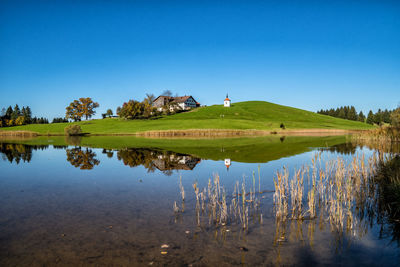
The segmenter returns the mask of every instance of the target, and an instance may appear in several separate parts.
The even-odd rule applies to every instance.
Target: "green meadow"
[[[357,130],[369,129],[374,127],[368,124],[354,121],[341,119],[295,108],[284,106],[262,101],[248,101],[246,102],[233,103],[229,109],[220,105],[216,105],[198,108],[192,111],[148,120],[125,120],[117,118],[99,119],[77,122],[85,133],[100,135],[119,134],[133,134],[147,131],[170,130],[207,129],[262,130],[275,131],[279,129],[282,122],[287,130],[310,129],[334,129]],[[0,129],[4,131],[18,131],[23,130],[36,132],[43,135],[57,134],[60,135],[64,134],[64,128],[71,123],[56,123],[52,124],[34,124],[4,128]]]

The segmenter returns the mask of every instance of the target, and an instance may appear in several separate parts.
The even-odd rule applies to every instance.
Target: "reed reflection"
[[[357,239],[362,239],[376,224],[380,227],[379,238],[390,238],[400,246],[400,156],[396,153],[386,153],[386,147],[383,151],[378,149],[372,156],[367,157],[363,154],[357,154],[349,158],[339,157],[335,159],[324,158],[323,151],[315,153],[310,164],[293,171],[285,168],[277,172],[274,178],[273,213],[275,220],[275,230],[274,245],[279,249],[285,242],[299,242],[304,245],[314,247],[316,231],[330,231],[334,249],[341,250],[345,244],[351,243]],[[255,190],[256,179],[253,174],[253,179],[249,181],[237,182],[230,194],[221,184],[218,176],[209,180],[208,186],[202,190],[197,183],[193,184],[195,203],[194,208],[196,216],[194,223],[204,229],[205,222],[215,230],[225,227],[242,231],[246,233],[250,227],[255,227],[262,223],[264,206],[272,203],[263,201],[265,191]],[[183,211],[175,202],[172,207],[177,216],[183,216]],[[340,147],[344,153],[351,153],[353,148],[349,145]],[[184,196],[184,188],[180,185],[181,196]],[[185,198],[182,197],[182,206]]]

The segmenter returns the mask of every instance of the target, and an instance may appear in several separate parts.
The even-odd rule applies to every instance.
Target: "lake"
[[[266,137],[215,139],[150,139],[130,137],[86,137],[80,138],[49,137],[0,141],[0,266],[108,265],[123,266],[221,266],[244,265],[251,266],[292,265],[397,266],[400,261],[400,217],[378,207],[379,193],[375,188],[364,203],[351,210],[342,228],[336,228],[322,213],[314,218],[303,211],[304,218],[279,220],[274,205],[275,177],[286,168],[290,174],[318,158],[322,166],[326,162],[340,158],[349,163],[357,156],[371,157],[378,150],[372,146],[351,143],[350,138],[345,136],[317,137],[270,136]],[[233,199],[241,200],[242,195],[247,196],[239,213],[231,204]],[[195,188],[209,197],[205,200],[196,198]],[[310,176],[304,175],[304,185],[308,188],[312,185]],[[223,198],[228,203],[227,214],[218,215],[224,205]],[[215,208],[211,207],[213,196],[210,192],[218,194]],[[305,191],[302,205],[306,205],[308,195]],[[245,194],[237,194],[239,188],[245,188]],[[381,153],[394,152],[390,149]]]

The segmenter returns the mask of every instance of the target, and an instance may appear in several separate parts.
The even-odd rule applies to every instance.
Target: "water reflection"
[[[81,145],[82,137],[83,136],[65,136],[65,140],[66,144],[73,146],[79,146]]]
[[[144,166],[150,172],[158,170],[168,176],[172,175],[173,170],[193,170],[202,159],[186,154],[163,150],[143,148],[125,148],[127,149],[116,150],[118,160],[122,161],[124,165],[131,167]],[[91,148],[78,146],[81,142],[81,137],[65,137],[69,144],[73,144],[76,146],[70,149],[68,146],[56,145],[52,147],[56,149],[65,149],[66,153],[66,159],[73,166],[82,170],[90,170],[101,163],[96,154]],[[15,162],[18,164],[21,160],[24,162],[30,162],[32,158],[32,151],[40,149],[44,150],[49,148],[49,145],[32,145],[5,143],[0,143],[0,150],[3,160],[9,161],[10,163]],[[103,149],[101,154],[105,154],[109,159],[113,158],[115,150],[110,149]]]
[[[274,244],[278,249],[277,263],[281,264],[279,257],[279,248],[288,242],[299,242],[312,248],[315,246],[315,236],[317,232],[329,231],[332,236],[332,246],[337,252],[357,240],[362,240],[374,227],[378,226],[380,239],[389,239],[400,247],[400,155],[393,153],[385,153],[379,151],[368,158],[363,155],[357,155],[350,158],[346,161],[341,158],[333,160],[325,160],[321,152],[316,153],[311,164],[294,171],[292,177],[288,170],[284,167],[282,172],[278,171],[274,179],[275,184],[273,213],[275,217],[275,227]],[[197,181],[193,185],[195,202],[192,206],[195,214],[193,221],[198,227],[224,231],[228,229],[235,229],[245,234],[253,228],[262,227],[265,205],[270,205],[269,201],[264,201],[265,193],[271,193],[271,191],[256,189],[257,177],[253,172],[252,178],[248,179],[243,178],[243,182],[237,181],[232,191],[227,190],[221,183],[218,175],[209,180],[207,188],[199,188]],[[180,183],[182,209],[174,201],[173,208],[175,215],[178,219],[184,213],[185,199],[184,189]],[[352,146],[340,146],[328,151],[354,154]]]
[[[169,151],[158,150],[152,149],[142,148],[136,149],[131,148],[117,151],[117,156],[118,160],[122,160],[125,165],[132,167],[142,165],[150,172],[154,172],[156,168],[166,175],[171,175],[173,170],[193,170],[197,164],[201,161],[201,159],[187,154],[176,153]]]
[[[96,153],[91,150],[92,149],[86,148],[82,149],[81,147],[77,147],[70,149],[66,149],[67,161],[71,163],[71,165],[82,170],[90,170],[94,168],[94,166],[99,165],[100,161],[96,158]]]
[[[208,148],[201,145],[175,147],[176,142],[152,145],[161,149],[149,148],[138,141],[135,148],[109,149],[132,143],[124,139],[107,143],[99,137],[68,141],[69,147],[55,138],[42,140],[43,146],[27,146],[15,144],[0,144],[0,161],[0,218],[0,266],[28,265],[34,261],[39,265],[89,265],[192,266],[245,265],[251,266],[294,265],[395,265],[400,236],[399,186],[400,158],[396,155],[377,167],[379,171],[368,180],[355,177],[330,184],[326,176],[322,176],[318,170],[325,171],[327,162],[323,157],[315,172],[310,168],[298,182],[287,180],[287,215],[284,219],[276,217],[273,196],[275,192],[273,180],[275,171],[285,165],[292,176],[294,167],[302,166],[314,154],[303,147],[316,147],[312,142],[300,145],[289,137],[273,140],[274,149],[249,142],[241,147],[227,147],[223,153],[211,143]],[[351,156],[366,152],[366,159],[373,153],[367,149],[361,151],[348,144],[321,151],[331,161],[344,151],[339,157],[351,164]],[[302,202],[291,201],[291,189],[303,185]],[[193,171],[180,172],[169,179],[162,179],[162,173],[172,173],[175,169]],[[286,158],[261,165],[258,173],[256,164],[247,164],[243,162],[266,162],[282,157]],[[104,144],[105,149],[85,148],[90,144],[94,147]],[[318,186],[321,177],[327,182],[325,187]],[[316,198],[313,202],[309,192],[314,189]],[[336,178],[336,170],[341,170],[337,164],[332,170]],[[313,215],[309,212],[311,202],[315,208]],[[217,171],[221,175],[208,180]],[[354,165],[354,169],[361,169],[361,165]],[[33,151],[48,148],[46,152]],[[81,168],[96,171],[80,171]],[[226,173],[224,165],[231,170]],[[68,175],[75,168],[74,175]],[[378,158],[385,153],[377,153]],[[200,158],[204,159],[199,167]]]
[[[23,162],[30,162],[32,158],[32,151],[35,150],[43,150],[48,148],[48,145],[35,145],[29,146],[21,144],[4,143],[0,143],[0,153],[2,154],[2,158],[3,160],[7,160],[11,163],[15,161],[18,165],[22,159]]]
[[[356,152],[358,145],[350,142],[346,143],[330,146],[332,147],[325,148],[321,148],[320,151],[327,151],[337,153],[343,155],[354,155]]]

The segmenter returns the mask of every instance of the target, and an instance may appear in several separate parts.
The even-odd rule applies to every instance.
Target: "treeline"
[[[18,105],[17,103],[13,109],[10,105],[7,109],[3,108],[1,111],[0,118],[0,127],[7,127],[24,125],[29,124],[45,124],[49,123],[47,119],[42,117],[38,118],[39,117],[32,117],[32,112],[29,106],[25,107],[23,106],[21,110]]]
[[[159,116],[162,112],[158,112],[156,108],[152,106],[153,102],[155,98],[153,94],[146,94],[146,96],[142,102],[141,102],[134,100],[130,100],[127,102],[123,103],[122,107],[118,107],[116,111],[117,115],[122,118],[127,119],[148,119],[151,117]]]
[[[350,120],[364,122],[364,123],[381,125],[385,123],[390,124],[393,122],[391,116],[394,110],[386,110],[388,109],[383,110],[379,109],[375,114],[370,110],[366,118],[362,111],[357,112],[354,106],[345,106],[339,108],[333,109],[333,108],[325,110],[322,109],[316,113],[320,114],[327,115],[334,117]]]
[[[57,117],[53,119],[52,123],[67,123],[69,122],[68,119],[60,117],[57,118]]]

